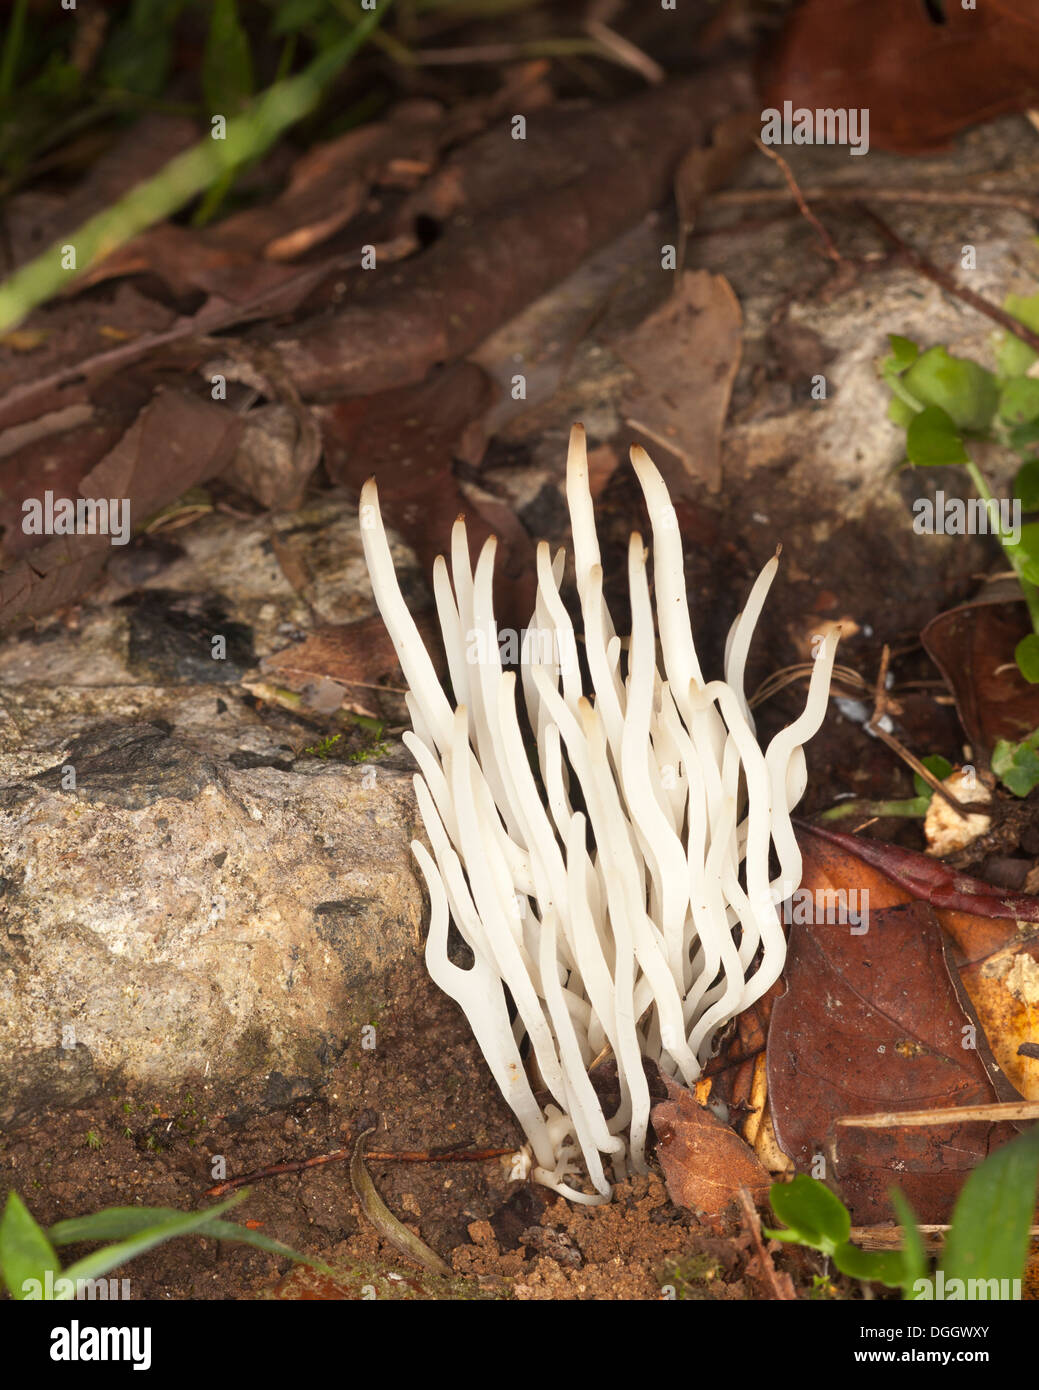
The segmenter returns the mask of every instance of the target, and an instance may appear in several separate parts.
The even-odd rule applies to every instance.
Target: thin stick
[[[862,209],[882,234],[916,270],[937,284],[947,292],[999,324],[1034,350],[1039,353],[1039,335],[1001,308],[974,292],[958,284],[956,280],[933,264],[921,253],[907,243],[877,214],[863,204]]]
[[[797,1299],[789,1275],[780,1275],[776,1270],[771,1256],[762,1241],[760,1221],[749,1192],[745,1186],[741,1186],[739,1194],[747,1225],[754,1243],[759,1260],[776,1300],[789,1301]]]
[[[230,1179],[207,1190],[203,1196],[223,1196],[240,1187],[268,1177],[299,1172],[331,1162],[350,1160],[354,1151],[352,1147],[339,1149],[305,1159],[270,1165],[245,1175]],[[516,1151],[514,1147],[502,1149],[458,1150],[438,1154],[425,1151],[408,1151],[400,1152],[368,1151],[365,1155],[366,1161],[421,1162],[453,1163],[483,1161],[508,1156]]]
[[[939,1125],[955,1121],[1005,1121],[1039,1119],[1039,1101],[1019,1101],[915,1110],[899,1112],[881,1112],[857,1116],[844,1116],[837,1119],[836,1124],[850,1127],[874,1129]]]
[[[865,1249],[898,1249],[902,1247],[904,1239],[904,1228],[898,1225],[874,1226],[852,1227],[849,1237],[851,1241]],[[945,1236],[949,1229],[949,1225],[925,1224],[917,1227],[928,1250],[933,1252],[941,1248]],[[1039,1236],[1039,1226],[1032,1226],[1029,1233],[1032,1238]]]
[[[803,217],[810,223],[822,243],[826,255],[836,264],[841,264],[843,259],[829,233],[811,210],[803,194],[787,161],[776,151],[765,146],[759,138],[755,143],[761,152],[778,164],[790,189],[791,196],[795,199]]]
[[[805,202],[871,202],[947,206],[1009,207],[1039,220],[1039,200],[1009,194],[964,190],[934,190],[887,188],[877,189],[853,186],[839,187],[818,185],[800,189]],[[739,206],[781,203],[797,199],[792,190],[777,187],[718,191],[707,195],[706,201],[713,205]]]
[[[665,80],[666,74],[663,68],[629,40],[620,35],[601,21],[593,18],[587,20],[584,26],[586,33],[600,44],[603,49],[614,55],[618,62],[639,73],[652,85],[658,85]]]
[[[966,819],[969,813],[959,801],[930,770],[893,735],[882,727],[880,721],[890,713],[901,713],[901,708],[890,696],[886,687],[886,680],[891,654],[889,646],[885,643],[883,650],[875,688],[875,702],[873,714],[865,726],[866,731],[880,739],[952,807],[961,818]]]

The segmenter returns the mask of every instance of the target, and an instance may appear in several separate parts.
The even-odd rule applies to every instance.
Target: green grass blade
[[[0,284],[0,334],[19,324],[30,310],[70,286],[82,273],[149,226],[168,217],[240,164],[263,153],[287,129],[315,108],[327,83],[347,64],[387,13],[393,0],[382,0],[378,10],[369,12],[345,40],[317,57],[301,74],[270,86],[242,114],[227,121],[225,139],[206,138],[166,164],[158,174],[133,188],[122,200],[63,236],[48,249]],[[63,267],[63,247],[75,247],[75,269]]]
[[[59,1259],[45,1233],[32,1216],[18,1195],[11,1191],[0,1224],[0,1274],[14,1300],[26,1299],[25,1283],[30,1280],[38,1281],[42,1287],[48,1269],[55,1276],[60,1270]]]
[[[965,1280],[1021,1279],[1028,1256],[1029,1234],[1039,1181],[1039,1124],[997,1150],[970,1174],[957,1199],[941,1265],[947,1283],[952,1277]]]

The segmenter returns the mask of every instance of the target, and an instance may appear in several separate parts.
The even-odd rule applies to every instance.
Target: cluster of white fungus
[[[693,1084],[720,1028],[764,994],[782,972],[786,947],[776,906],[800,884],[802,865],[789,816],[808,780],[802,744],[818,730],[825,712],[837,636],[827,636],[816,657],[804,713],[761,751],[742,685],[752,634],[779,562],[769,560],[727,636],[724,681],[704,682],[691,633],[680,532],[665,484],[644,449],[630,450],[652,524],[656,625],[642,538],[631,535],[628,560],[632,630],[627,644],[617,635],[606,604],[582,427],[570,436],[567,483],[587,680],[586,692],[573,625],[559,593],[566,553],[538,545],[536,613],[520,647],[524,707],[536,742],[536,772],[528,755],[517,706],[515,673],[503,669],[491,600],[495,539],[486,540],[473,572],[463,520],[452,531],[450,575],[443,556],[434,563],[434,592],[456,704],[452,708],[399,590],[372,479],[361,494],[362,537],[374,594],[405,674],[413,731],[403,739],[421,768],[414,785],[433,856],[420,841],[411,845],[428,886],[433,911],[425,955],[431,977],[463,1008],[492,1073],[529,1139],[534,1179],[578,1202],[602,1202],[612,1195],[603,1157],[618,1181],[631,1169],[643,1172],[651,1102],[642,1057]],[[621,1103],[606,1116],[588,1071],[608,1051],[616,1061]],[[463,970],[447,958],[449,915],[475,960]],[[525,1037],[541,1083],[556,1103],[541,1109],[520,1055]],[[566,1180],[581,1173],[580,1160],[595,1192],[581,1191]],[[770,879],[770,846],[780,871]]]

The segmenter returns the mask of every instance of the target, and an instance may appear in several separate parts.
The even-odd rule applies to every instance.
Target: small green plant
[[[101,1149],[103,1142],[101,1136],[94,1130],[92,1129],[87,1131],[85,1142],[88,1148],[96,1151]]]
[[[58,1222],[46,1231],[37,1223],[17,1193],[10,1191],[0,1224],[0,1282],[15,1300],[68,1300],[75,1297],[83,1281],[96,1280],[140,1254],[175,1237],[193,1234],[244,1243],[274,1254],[327,1271],[327,1267],[259,1233],[222,1219],[223,1214],[245,1198],[248,1188],[214,1207],[193,1213],[158,1207],[111,1207],[83,1217]],[[94,1241],[110,1242],[63,1269],[55,1249],[63,1246]]]
[[[934,1299],[936,1284],[944,1298],[1020,1298],[1020,1282],[1027,1262],[1031,1223],[1039,1180],[1039,1128],[1038,1124],[992,1154],[968,1176],[957,1200],[936,1277],[932,1277],[913,1210],[901,1192],[893,1190],[889,1196],[903,1230],[903,1248],[892,1251],[866,1251],[850,1242],[851,1218],[846,1206],[822,1181],[800,1174],[789,1183],[774,1183],[769,1192],[773,1210],[788,1229],[765,1231],[769,1237],[819,1250],[833,1260],[836,1269],[851,1277],[901,1289],[905,1300]]]
[[[897,335],[889,335],[890,353],[881,363],[881,373],[892,394],[888,418],[906,430],[906,456],[914,466],[960,465],[966,468],[1008,559],[1017,575],[1034,630],[1019,642],[1014,654],[1018,667],[1029,683],[1039,683],[1039,521],[1008,528],[1000,519],[999,505],[967,446],[970,442],[995,443],[1016,454],[1020,460],[1010,501],[1024,512],[1039,511],[1039,379],[1029,374],[1039,357],[1027,343],[1007,332],[999,345],[995,373],[968,359],[953,356],[943,345],[922,350],[913,340]],[[1033,332],[1039,330],[1039,296],[1010,296],[1004,308]]]
[[[301,756],[327,759],[335,746],[343,737],[341,732],[324,738],[317,743],[302,750]]]
[[[991,770],[1015,796],[1026,797],[1039,783],[1039,728],[1017,744],[1004,739],[996,740],[991,757]]]

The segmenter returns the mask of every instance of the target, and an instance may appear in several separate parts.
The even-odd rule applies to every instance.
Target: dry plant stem
[[[950,275],[936,266],[921,253],[907,243],[877,214],[866,206],[860,204],[863,214],[869,218],[881,233],[898,251],[902,257],[920,273],[930,279],[944,290],[995,322],[1039,353],[1039,335],[1001,308],[961,285]]]
[[[789,1275],[782,1275],[776,1270],[771,1256],[763,1242],[760,1221],[749,1192],[745,1186],[741,1186],[739,1195],[747,1227],[754,1243],[758,1258],[776,1300],[786,1301],[797,1300]]]
[[[587,34],[600,45],[602,49],[613,54],[617,61],[642,75],[650,83],[655,85],[665,81],[666,73],[664,69],[634,44],[598,19],[591,18],[586,21],[584,27]]]
[[[353,1148],[342,1148],[306,1158],[266,1166],[253,1172],[230,1179],[206,1190],[205,1196],[223,1196],[241,1187],[269,1177],[304,1171],[327,1163],[350,1160]],[[478,1162],[507,1157],[515,1151],[511,1148],[475,1150],[454,1150],[443,1153],[431,1153],[427,1151],[403,1151],[397,1152],[368,1150],[365,1155],[367,1161],[426,1163],[447,1163]]]
[[[959,190],[934,190],[818,185],[799,189],[805,203],[828,202],[880,203],[955,206],[1009,207],[1039,221],[1039,200],[1007,194]],[[724,190],[707,194],[706,201],[711,205],[732,206],[765,205],[799,200],[793,189],[773,188],[754,189]]]
[[[761,152],[778,164],[788,185],[791,195],[797,203],[802,215],[814,229],[822,244],[825,254],[836,264],[840,264],[843,260],[830,234],[811,210],[787,161],[776,151],[765,145],[760,139],[755,142]]]
[[[1018,1102],[997,1102],[967,1106],[890,1112],[878,1112],[865,1115],[840,1117],[835,1123],[848,1127],[867,1128],[893,1128],[915,1126],[942,1125],[957,1121],[989,1121],[994,1122],[1039,1119],[1039,1101],[1022,1101]]]
[[[851,1227],[849,1238],[853,1243],[865,1249],[901,1249],[904,1243],[904,1228],[899,1225]],[[944,1239],[950,1228],[948,1225],[934,1224],[926,1224],[917,1226],[927,1252],[933,1254],[943,1249]],[[1039,1226],[1032,1226],[1029,1233],[1031,1238],[1039,1237]]]
[[[880,720],[888,715],[901,713],[901,707],[892,698],[886,689],[886,681],[891,655],[890,647],[885,643],[883,650],[874,693],[874,712],[865,726],[866,730],[878,738],[895,753],[964,819],[968,814],[967,810],[940,780],[893,735],[881,727]]]

